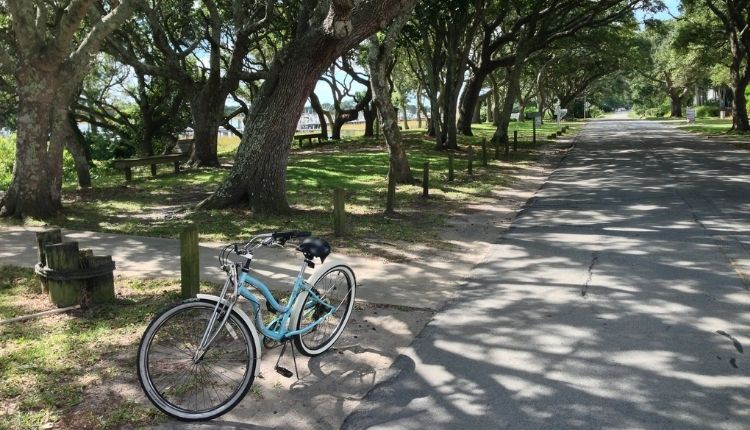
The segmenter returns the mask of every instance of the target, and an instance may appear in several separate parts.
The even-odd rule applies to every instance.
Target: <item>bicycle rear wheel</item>
[[[294,337],[294,344],[300,352],[307,356],[317,356],[329,349],[336,341],[341,334],[350,316],[354,303],[356,288],[356,282],[353,274],[348,267],[341,265],[332,267],[319,278],[313,286],[313,290],[324,303],[334,307],[332,314],[319,323],[309,332]],[[318,302],[309,293],[305,293],[297,300],[304,300],[304,304],[300,310],[296,323],[296,330],[302,329],[314,323],[327,314],[330,309],[326,306]]]
[[[184,421],[208,420],[228,412],[244,397],[254,380],[257,354],[255,343],[248,327],[234,310],[204,356],[196,358],[196,352],[214,310],[215,303],[189,300],[167,310],[153,320],[145,332],[139,347],[138,362],[138,374],[141,385],[145,393],[155,406],[168,415]]]

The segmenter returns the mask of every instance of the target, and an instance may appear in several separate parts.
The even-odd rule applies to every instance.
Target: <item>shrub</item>
[[[118,137],[111,133],[103,132],[87,132],[84,135],[91,149],[92,158],[96,160],[109,160],[117,158],[127,158],[133,156],[135,152],[134,148],[126,144]]]
[[[13,165],[15,158],[15,135],[11,135],[7,137],[0,136],[0,189],[7,190],[11,181]]]
[[[592,105],[589,109],[588,114],[589,114],[591,118],[600,118],[604,116],[604,113],[602,109],[595,105]]]
[[[714,105],[703,105],[695,107],[696,117],[700,118],[717,117],[719,116],[719,107]]]

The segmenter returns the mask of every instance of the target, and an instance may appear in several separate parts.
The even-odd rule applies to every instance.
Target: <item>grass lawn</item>
[[[227,241],[244,238],[256,232],[284,229],[305,229],[326,237],[332,236],[331,197],[333,188],[346,188],[350,231],[348,240],[333,244],[354,246],[367,239],[430,242],[439,247],[438,237],[447,217],[467,203],[490,196],[492,189],[510,184],[517,167],[535,161],[544,137],[556,130],[554,122],[546,123],[537,133],[537,146],[531,144],[531,121],[511,124],[510,133],[519,130],[519,151],[512,153],[509,160],[491,161],[487,167],[481,167],[481,140],[490,138],[495,129],[490,124],[475,126],[475,137],[459,137],[461,150],[455,154],[456,180],[448,182],[448,158],[446,153],[433,150],[433,142],[424,136],[424,130],[404,131],[405,141],[415,179],[421,180],[423,163],[429,160],[431,168],[431,198],[421,199],[421,184],[398,186],[395,217],[384,217],[388,158],[383,139],[350,138],[309,149],[292,151],[287,177],[288,199],[294,211],[287,216],[259,216],[246,209],[195,211],[194,206],[212,192],[228,173],[228,169],[190,169],[178,175],[169,172],[170,166],[160,166],[160,175],[152,179],[146,168],[134,171],[134,180],[127,185],[121,172],[99,167],[94,171],[94,189],[77,191],[74,180],[66,181],[64,188],[64,209],[59,217],[48,223],[70,229],[176,238],[183,226],[197,225],[202,240]],[[219,140],[219,152],[225,161],[230,162],[238,144],[238,138],[226,137]],[[474,176],[466,175],[468,144],[474,144]],[[495,150],[489,148],[490,158]]]
[[[730,130],[732,126],[732,122],[731,118],[724,119],[714,118],[698,118],[694,124],[683,124],[677,128],[693,133],[710,136],[727,136],[736,139],[750,141],[750,134],[746,133],[740,133]]]
[[[135,371],[135,355],[140,337],[154,314],[178,299],[179,283],[166,281],[129,281],[117,280],[116,285],[118,300],[116,304],[28,321],[0,325],[0,374],[3,382],[0,386],[0,429],[88,429],[131,428],[157,423],[165,417],[147,403],[140,392]],[[53,308],[45,294],[40,294],[39,282],[35,279],[31,270],[0,266],[0,320]]]

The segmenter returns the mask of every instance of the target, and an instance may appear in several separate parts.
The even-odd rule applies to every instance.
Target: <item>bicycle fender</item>
[[[307,280],[307,283],[312,286],[318,281],[321,276],[331,269],[336,266],[342,266],[343,270],[347,271],[353,281],[353,282],[356,287],[357,282],[353,271],[348,265],[343,262],[339,260],[330,260],[325,263],[316,267],[316,269]]]
[[[255,325],[251,320],[247,314],[235,306],[233,310],[243,321],[247,326],[253,339],[254,345],[255,343],[257,358],[256,356],[257,363],[255,367],[255,376],[257,376],[260,370],[261,348],[259,336],[255,327]],[[221,299],[217,296],[205,294],[197,294],[197,298],[202,301],[209,302],[214,304],[220,301],[226,305],[226,300]]]
[[[316,269],[306,281],[308,285],[313,286],[320,278],[323,275],[331,269],[335,267],[339,267],[350,275],[356,290],[356,278],[352,269],[347,265],[341,261],[335,260],[331,260],[321,265],[316,267]],[[297,298],[293,307],[288,326],[291,330],[296,329],[301,309],[307,299],[308,293],[307,291],[303,291]]]

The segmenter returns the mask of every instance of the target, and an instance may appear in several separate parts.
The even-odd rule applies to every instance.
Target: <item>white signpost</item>
[[[694,108],[695,107],[687,107],[686,112],[687,123],[695,123],[696,119],[696,112]]]
[[[559,126],[562,119],[563,118],[565,117],[568,111],[567,109],[562,109],[558,107],[556,110],[555,114],[557,121],[558,126]]]

